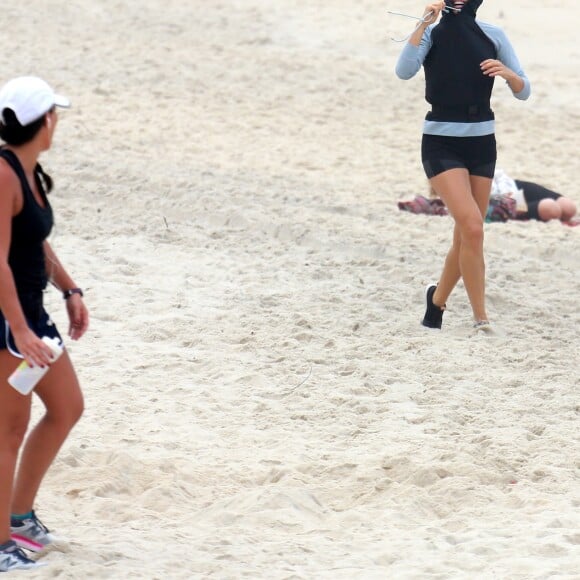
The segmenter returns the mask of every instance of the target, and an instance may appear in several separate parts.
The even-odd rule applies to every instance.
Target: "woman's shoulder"
[[[0,149],[0,192],[6,194],[7,190],[10,189],[17,191],[19,187],[20,183],[19,179],[11,164],[4,156]]]
[[[21,190],[21,186],[18,178],[5,159],[0,157],[0,219],[4,225],[4,219],[8,220],[18,213],[22,207],[23,201]]]
[[[506,34],[503,29],[499,26],[478,20],[477,23],[481,29],[492,41],[495,45],[498,50],[502,50],[510,45],[509,40]]]
[[[477,20],[477,23],[482,30],[489,36],[496,38],[506,38],[506,34],[500,26],[483,21]]]

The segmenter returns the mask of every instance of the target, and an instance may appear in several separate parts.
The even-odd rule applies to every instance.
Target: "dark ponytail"
[[[5,108],[2,113],[4,122],[0,121],[0,138],[7,144],[13,146],[17,146],[25,144],[32,140],[38,133],[45,122],[45,115],[29,124],[25,126],[22,126],[11,109]],[[53,188],[53,179],[42,169],[41,165],[37,163],[34,173],[38,186],[41,187],[46,194],[50,193]]]
[[[16,146],[22,145],[29,142],[38,134],[45,122],[45,115],[25,126],[21,126],[13,110],[6,107],[2,112],[3,121],[0,121],[0,138],[9,145]]]
[[[45,173],[40,164],[37,163],[35,170],[35,176],[38,181],[43,188],[46,194],[50,193],[53,188],[53,181],[51,177],[46,173]]]

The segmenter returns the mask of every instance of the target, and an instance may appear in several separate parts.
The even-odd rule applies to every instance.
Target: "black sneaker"
[[[0,572],[5,572],[20,569],[30,569],[42,566],[42,564],[27,557],[23,550],[19,548],[14,541],[10,541],[0,546]]]
[[[437,286],[436,284],[427,285],[425,296],[426,296],[426,310],[425,315],[422,321],[422,325],[429,328],[441,329],[442,325],[442,318],[445,308],[441,308],[433,303],[433,296]]]

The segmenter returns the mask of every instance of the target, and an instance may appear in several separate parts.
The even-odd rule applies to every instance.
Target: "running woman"
[[[428,286],[426,292],[426,311],[422,324],[427,327],[440,329],[447,300],[461,277],[473,311],[474,327],[485,329],[490,325],[485,305],[485,268],[483,248],[483,225],[490,194],[496,159],[495,121],[490,102],[495,77],[503,78],[517,99],[525,100],[531,95],[530,83],[505,33],[499,27],[476,20],[476,13],[483,0],[447,1],[442,0],[426,5],[424,19],[412,34],[399,57],[396,67],[397,77],[406,80],[412,78],[423,65],[426,79],[426,100],[431,106],[424,123],[422,143],[422,164],[432,187],[445,203],[455,223],[452,243],[438,283]]]
[[[51,365],[51,351],[40,337],[60,338],[59,332],[43,307],[43,293],[49,281],[62,292],[70,321],[69,336],[76,341],[88,329],[88,313],[82,298],[82,293],[55,254],[47,240],[53,224],[53,214],[47,195],[52,187],[52,181],[38,163],[39,155],[51,147],[58,118],[56,106],[68,106],[68,100],[55,94],[48,84],[36,77],[19,77],[8,82],[0,91],[0,138],[7,144],[0,149],[0,571],[32,568],[40,565],[21,549],[39,551],[54,538],[34,513],[34,502],[43,478],[69,433],[83,412],[83,397],[67,350]],[[30,417],[32,394],[22,395],[6,381],[23,359],[33,366],[51,366],[34,390],[45,407],[45,413],[23,444]],[[20,465],[16,472],[17,459],[20,451]]]

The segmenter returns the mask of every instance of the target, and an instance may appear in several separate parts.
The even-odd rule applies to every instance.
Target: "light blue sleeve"
[[[432,45],[431,36],[431,32],[432,26],[429,26],[425,31],[418,47],[407,42],[402,51],[397,62],[395,71],[397,76],[403,80],[407,80],[415,76],[420,69]]]
[[[526,100],[531,96],[531,85],[529,80],[521,65],[517,56],[507,36],[503,30],[496,26],[478,21],[479,26],[492,41],[496,47],[497,51],[497,58],[505,65],[521,77],[524,82],[524,88],[518,93],[512,92],[517,99]]]

